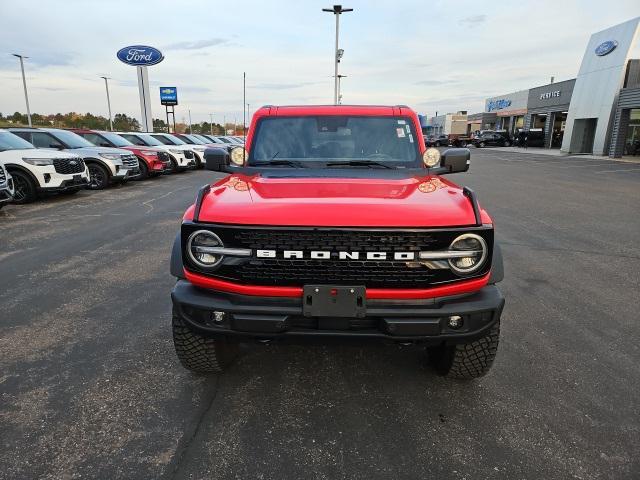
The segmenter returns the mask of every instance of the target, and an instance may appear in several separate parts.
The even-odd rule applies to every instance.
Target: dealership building
[[[503,130],[514,136],[520,131],[536,130],[544,134],[544,147],[559,149],[566,154],[591,154],[618,157],[629,154],[640,155],[640,60],[628,58],[634,51],[639,31],[640,16],[623,23],[593,34],[588,43],[576,78],[547,84],[496,96],[486,99],[484,112],[467,115],[467,134],[483,130]]]

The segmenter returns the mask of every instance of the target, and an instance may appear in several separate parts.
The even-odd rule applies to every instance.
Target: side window
[[[165,137],[161,135],[152,135],[153,137],[161,142],[166,145],[173,145],[173,144],[170,140]]]
[[[134,144],[142,146],[145,145],[143,141],[136,136],[134,135],[128,135],[124,134],[126,135],[122,135],[122,137]]]
[[[47,133],[43,132],[32,132],[32,140],[33,145],[37,148],[64,148],[63,144],[52,136]]]
[[[31,132],[21,132],[23,131],[15,132],[16,131],[12,132],[12,133],[27,141],[28,142],[33,144],[33,141],[31,137]]]
[[[103,138],[98,135],[94,133],[82,133],[84,134],[79,134],[83,137],[88,141],[98,146],[111,146]]]

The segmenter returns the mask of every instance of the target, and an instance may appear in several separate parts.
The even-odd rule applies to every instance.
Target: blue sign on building
[[[124,63],[129,65],[142,67],[143,66],[151,66],[160,63],[164,58],[161,52],[157,49],[153,47],[141,45],[135,45],[122,48],[117,53],[117,58]]]
[[[596,47],[595,52],[597,56],[604,56],[610,53],[618,46],[618,42],[614,40],[610,40],[602,43]]]
[[[510,99],[500,99],[498,100],[494,100],[489,102],[487,108],[487,112],[491,112],[495,110],[500,110],[509,107],[512,103]]]
[[[178,105],[177,94],[177,87],[160,87],[160,99],[162,105]]]

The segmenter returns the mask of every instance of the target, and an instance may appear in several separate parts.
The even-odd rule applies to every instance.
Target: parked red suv
[[[171,172],[171,166],[169,154],[162,150],[152,147],[142,146],[136,145],[116,134],[112,132],[86,129],[72,129],[70,130],[97,146],[114,147],[125,149],[130,151],[135,154],[138,159],[141,173],[140,179]]]
[[[172,292],[174,345],[179,359],[186,368],[201,372],[219,371],[232,358],[240,341],[377,341],[425,346],[432,363],[443,376],[472,379],[488,373],[497,351],[504,298],[496,285],[503,278],[502,257],[495,239],[492,218],[480,206],[473,191],[449,181],[441,175],[468,171],[470,152],[465,148],[444,151],[425,148],[417,115],[406,106],[322,106],[286,107],[266,106],[255,112],[244,148],[206,150],[206,169],[227,172],[228,176],[199,190],[195,203],[186,211],[172,251],[171,272],[178,280]]]

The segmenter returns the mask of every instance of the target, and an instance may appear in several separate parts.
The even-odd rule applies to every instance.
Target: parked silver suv
[[[128,150],[108,147],[98,147],[76,134],[67,130],[48,128],[10,128],[9,130],[38,148],[57,149],[80,155],[89,169],[90,176],[89,189],[100,190],[115,182],[124,182],[130,179],[136,178],[141,174],[137,157]]]

